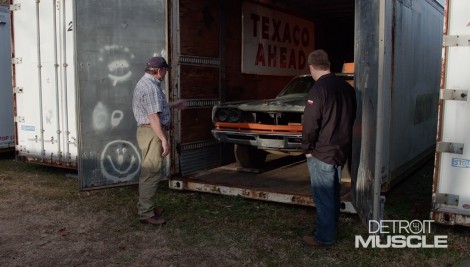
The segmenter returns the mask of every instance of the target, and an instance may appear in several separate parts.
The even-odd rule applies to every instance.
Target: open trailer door
[[[147,59],[158,54],[168,58],[167,48],[167,15],[166,0],[122,1],[106,0],[102,1],[80,0],[75,2],[75,22],[70,24],[70,29],[75,32],[77,93],[78,103],[77,107],[79,131],[79,176],[81,189],[88,189],[126,185],[137,182],[141,157],[135,138],[136,124],[132,109],[132,101],[134,86],[143,75]]]
[[[380,1],[356,0],[355,28],[355,84],[358,102],[358,114],[354,133],[352,165],[353,190],[353,202],[359,215],[365,222],[382,220],[385,198],[380,192],[387,192],[393,184],[415,170],[423,163],[431,159],[435,144],[435,127],[437,120],[437,100],[439,89],[439,73],[442,19],[443,15],[442,7],[435,1]]]
[[[388,1],[356,0],[355,31],[355,84],[357,95],[358,109],[353,136],[352,175],[352,191],[353,195],[352,202],[364,223],[370,220],[380,220],[383,216],[383,202],[380,195],[382,178],[381,174],[383,163],[387,161],[387,154],[383,152],[387,142],[383,142],[387,137],[384,129],[388,122],[384,114],[388,103],[383,102],[389,98],[384,95],[389,91],[387,85],[390,77],[386,75],[386,67],[390,65],[390,57],[385,52],[385,42],[390,40],[385,35],[389,26],[386,22],[389,17],[387,5]]]

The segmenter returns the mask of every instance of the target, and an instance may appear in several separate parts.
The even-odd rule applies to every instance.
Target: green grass
[[[136,205],[137,201],[137,187],[133,186],[84,192],[79,192],[76,180],[67,176],[71,171],[18,162],[8,159],[0,159],[0,202],[14,194],[29,194],[40,202],[50,203],[52,209],[73,209],[84,218],[93,218],[97,225],[94,229],[97,235],[106,239],[117,233],[127,234],[127,240],[122,249],[118,245],[115,262],[137,266],[141,263],[142,251],[137,248],[141,243],[148,242],[147,235],[154,235],[165,240],[165,248],[172,252],[163,256],[165,261],[178,266],[197,265],[250,266],[407,266],[450,266],[470,257],[470,228],[432,224],[433,234],[449,235],[449,249],[354,249],[354,239],[356,235],[367,235],[366,229],[355,214],[341,214],[338,239],[334,247],[328,250],[314,250],[301,244],[302,236],[310,233],[314,226],[315,211],[313,208],[249,200],[243,198],[193,192],[170,190],[165,182],[160,184],[156,198],[156,203],[164,208],[168,224],[160,229],[140,224],[137,219]],[[432,162],[423,167],[387,194],[385,218],[405,220],[417,219],[421,220],[428,219],[431,200]],[[71,238],[82,238],[79,234],[70,234]],[[97,214],[104,216],[102,220]]]

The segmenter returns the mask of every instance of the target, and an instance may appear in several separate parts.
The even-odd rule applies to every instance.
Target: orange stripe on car
[[[216,128],[221,130],[226,129],[231,129],[244,130],[253,131],[276,132],[296,132],[294,133],[302,132],[302,125],[299,123],[289,123],[289,125],[270,125],[254,123],[235,123],[219,122],[215,123]]]

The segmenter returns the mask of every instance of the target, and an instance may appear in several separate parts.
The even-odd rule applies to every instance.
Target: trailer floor
[[[304,156],[292,157],[294,156],[285,157],[270,154],[264,168],[260,170],[256,169],[244,169],[235,163],[200,172],[175,179],[170,179],[170,187],[174,189],[198,191],[229,195],[239,195],[243,197],[255,199],[301,205],[314,206],[314,202],[311,196],[310,181],[306,161]],[[351,181],[348,173],[343,172],[341,184],[341,194],[343,203],[342,209],[347,212],[355,212],[350,203],[350,197]]]

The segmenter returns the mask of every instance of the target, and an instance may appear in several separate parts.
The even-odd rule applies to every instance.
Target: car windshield
[[[307,94],[309,89],[313,86],[314,82],[313,78],[310,76],[300,76],[291,80],[285,87],[278,95],[277,97],[288,97],[305,95]]]
[[[313,85],[315,83],[313,79],[310,75],[306,75],[302,76],[298,76],[291,80],[278,95],[277,98],[290,97],[294,97],[305,96]],[[354,78],[353,80],[354,75],[349,73],[336,73],[335,76],[342,78],[348,82],[352,86],[354,86]]]

